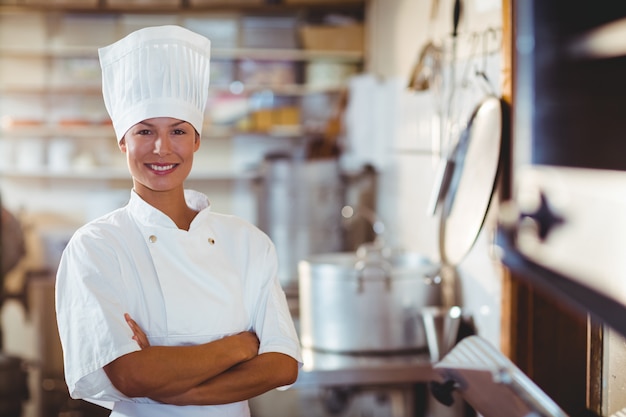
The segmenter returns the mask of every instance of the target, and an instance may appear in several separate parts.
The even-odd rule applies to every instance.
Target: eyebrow
[[[182,124],[189,123],[187,122],[182,120],[177,122],[170,124],[169,127],[176,127],[181,125]],[[143,121],[138,123],[149,127],[155,127],[155,125],[151,123]]]

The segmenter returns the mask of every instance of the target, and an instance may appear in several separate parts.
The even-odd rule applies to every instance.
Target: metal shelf
[[[58,2],[41,0],[28,4],[23,2],[18,5],[0,5],[0,11],[11,11],[15,10],[28,11],[63,11],[79,13],[154,13],[158,14],[179,13],[203,11],[234,11],[271,12],[294,11],[306,9],[313,10],[318,9],[340,11],[361,11],[365,6],[367,0],[339,0],[332,2],[318,2],[312,1],[289,3],[271,4],[260,1],[256,2],[248,1],[231,1],[227,0],[206,2],[204,5],[196,0],[180,0],[174,4],[153,5],[149,7],[140,2],[135,4],[131,1],[120,4],[108,4],[107,0],[96,0],[89,4],[78,1],[68,1]]]
[[[217,58],[245,59],[268,60],[299,61],[305,61],[319,59],[331,60],[340,62],[357,63],[361,62],[364,56],[362,51],[313,50],[303,49],[258,48],[222,48],[222,49],[212,49],[212,57]]]
[[[345,63],[360,63],[364,58],[363,51],[322,50],[271,48],[213,48],[211,52],[212,58],[227,59],[235,60],[239,59],[295,61],[326,60]],[[17,45],[1,45],[0,50],[1,55],[21,58],[44,57],[67,58],[90,58],[97,59],[97,46],[74,46],[68,45],[60,46],[24,47]]]
[[[432,362],[428,353],[402,354],[394,355],[390,353],[383,355],[353,355],[334,353],[326,353],[304,348],[303,353],[304,365],[294,386],[299,387],[305,386],[372,385],[410,383],[423,383],[436,379],[432,366]]]
[[[101,86],[95,85],[82,86],[56,85],[40,86],[34,85],[6,85],[0,87],[0,93],[7,94],[57,95],[102,95]],[[249,85],[243,85],[242,90],[239,94],[246,95],[264,91],[271,91],[273,94],[281,96],[302,96],[310,94],[328,94],[339,93],[345,90],[346,86],[321,86],[302,84],[268,85]],[[218,85],[209,87],[209,91],[214,93],[231,92],[231,87],[228,85]]]
[[[13,137],[17,138],[26,137],[45,137],[68,136],[74,138],[86,138],[91,139],[95,137],[115,137],[112,125],[100,125],[96,124],[90,125],[73,126],[51,125],[42,124],[37,126],[15,126],[0,128],[0,134],[5,137]]]
[[[131,177],[127,169],[119,168],[96,167],[89,169],[70,169],[66,171],[54,171],[43,168],[34,170],[5,169],[0,172],[0,178],[8,178],[16,180],[44,180],[83,181],[106,180],[115,181],[124,180],[131,181]],[[198,170],[192,171],[186,181],[221,181],[244,180],[254,180],[259,178],[258,172],[249,170],[222,170],[218,171]]]
[[[225,11],[230,11],[239,17],[249,12],[272,16],[300,16],[309,9],[316,12],[347,10],[356,15],[364,12],[366,1],[307,2],[288,4],[246,4],[242,2],[209,0],[200,5],[198,0],[180,0],[178,7],[150,6],[133,6],[140,1],[127,0],[128,7],[123,1],[115,1],[122,6],[109,7],[106,0],[83,2],[76,0],[18,0],[15,5],[0,5],[0,13],[28,14],[41,12],[43,24],[49,29],[44,34],[37,32],[29,42],[14,42],[13,32],[9,32],[0,46],[0,57],[13,59],[11,68],[18,76],[21,63],[16,61],[36,58],[36,65],[44,65],[45,72],[38,72],[36,80],[25,77],[8,78],[0,87],[0,95],[26,95],[25,100],[39,100],[44,108],[35,124],[29,124],[29,120],[16,120],[14,125],[0,121],[0,138],[4,141],[19,141],[25,138],[39,138],[45,141],[63,137],[78,141],[97,139],[110,140],[114,144],[114,130],[107,120],[93,120],[86,115],[85,124],[56,122],[56,118],[48,115],[48,110],[78,96],[84,96],[91,101],[102,94],[97,65],[97,40],[93,37],[69,36],[66,32],[50,30],[49,25],[59,25],[64,13],[84,14],[90,19],[95,16],[123,18],[123,13],[143,15],[163,13],[177,15],[176,20],[199,17],[198,12]],[[325,50],[311,50],[295,48],[242,48],[234,47],[212,48],[212,59],[237,61],[246,60],[271,61],[291,61],[299,72],[302,63],[319,60],[359,66],[365,62],[364,52]],[[110,166],[78,167],[65,171],[52,171],[43,166],[38,170],[0,169],[0,178],[36,184],[98,181],[111,182],[130,181],[130,176],[125,167]],[[238,84],[236,90],[229,84],[210,86],[210,93],[217,95],[224,93],[239,94],[244,97],[268,91],[278,97],[288,97],[290,103],[310,94],[336,94],[345,91],[346,85],[326,86],[299,84],[267,85]],[[301,126],[284,126],[268,131],[242,131],[232,127],[208,125],[203,128],[203,138],[225,141],[235,136],[263,136],[280,140],[298,140],[309,133]],[[191,172],[189,181],[219,181],[254,180],[260,176],[257,172],[239,170],[205,171],[201,169]],[[53,70],[63,69],[66,64],[82,69],[83,59],[91,72],[81,77],[62,77]],[[227,79],[235,78],[234,72]]]
[[[60,137],[69,137],[77,139],[110,138],[114,138],[115,134],[112,126],[108,124],[99,124],[75,126],[49,125],[44,124],[35,126],[22,126],[0,127],[0,137],[7,139],[17,139],[25,137],[39,137],[43,138]],[[247,136],[251,135],[284,138],[300,137],[308,133],[300,125],[290,126],[276,126],[272,129],[268,131],[245,131],[230,127],[205,125],[202,134],[203,138],[230,138],[236,136]]]

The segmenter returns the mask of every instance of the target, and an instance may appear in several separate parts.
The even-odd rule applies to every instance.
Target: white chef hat
[[[146,119],[157,117],[170,117],[186,121],[193,125],[197,132],[201,134],[205,107],[208,96],[210,69],[210,40],[185,28],[173,25],[141,28],[111,45],[98,49],[102,73],[102,87],[105,106],[112,120],[118,141],[120,141],[129,128]]]

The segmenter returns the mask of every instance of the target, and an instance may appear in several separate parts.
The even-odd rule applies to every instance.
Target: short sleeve
[[[65,377],[71,397],[76,398],[116,401],[127,398],[114,387],[103,370],[104,366],[122,355],[139,350],[139,346],[132,339],[132,333],[124,319],[124,293],[118,264],[113,244],[79,231],[70,241],[63,253],[57,273],[55,295],[58,328],[64,355]]]
[[[259,293],[256,311],[253,321],[254,328],[260,340],[259,353],[276,352],[285,354],[294,358],[302,365],[302,358],[300,344],[288,306],[285,294],[280,284],[277,273],[278,265],[275,247],[268,238],[265,251],[260,258],[261,267],[255,270],[261,272]]]

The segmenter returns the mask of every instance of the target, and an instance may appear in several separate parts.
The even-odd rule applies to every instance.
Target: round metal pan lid
[[[452,154],[448,163],[449,175],[448,184],[443,184],[443,191],[439,233],[439,248],[442,262],[449,265],[456,265],[462,261],[474,244],[483,226],[495,189],[499,169],[504,128],[504,104],[500,98],[488,95],[475,109]]]

